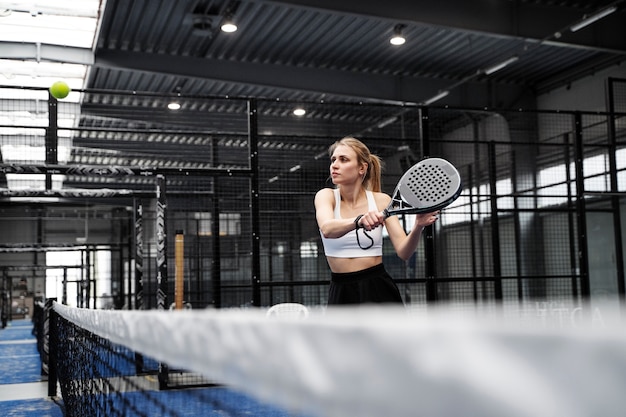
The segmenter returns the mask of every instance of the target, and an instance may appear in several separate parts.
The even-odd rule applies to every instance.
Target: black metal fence
[[[609,111],[602,113],[580,112],[434,108],[356,103],[300,103],[242,98],[160,96],[131,92],[83,92],[80,103],[48,102],[56,110],[39,109],[53,121],[36,127],[22,121],[3,126],[2,145],[44,147],[46,161],[29,159],[27,155],[12,159],[3,153],[0,187],[3,229],[10,226],[12,208],[35,204],[14,202],[15,197],[55,198],[76,212],[76,223],[89,223],[89,213],[115,213],[110,230],[93,233],[87,242],[94,251],[102,243],[118,245],[111,261],[112,294],[117,308],[156,308],[160,290],[167,308],[174,298],[174,233],[184,232],[184,274],[185,302],[194,308],[269,305],[285,301],[324,306],[330,274],[315,221],[313,198],[318,189],[330,186],[327,147],[338,138],[352,135],[364,141],[385,163],[383,190],[390,194],[403,171],[426,155],[447,158],[459,168],[465,185],[461,197],[443,212],[437,225],[426,231],[415,255],[405,263],[395,256],[390,244],[385,244],[384,263],[398,282],[407,304],[417,307],[438,301],[477,304],[548,302],[574,304],[587,297],[619,300],[624,294],[623,206],[626,187],[626,82],[609,79]],[[5,254],[16,243],[35,249],[64,239],[45,224],[52,206],[46,205],[31,220],[45,225],[28,233],[5,234],[0,265],[15,267]],[[33,108],[34,99],[24,98],[8,102],[16,112]],[[41,188],[18,186],[28,175],[44,178]],[[93,264],[85,268],[84,281],[98,281]],[[176,111],[164,107],[173,99],[182,106]],[[307,110],[303,117],[292,114],[295,106]],[[89,297],[102,297],[94,284]],[[408,215],[402,219],[409,228],[412,220]]]

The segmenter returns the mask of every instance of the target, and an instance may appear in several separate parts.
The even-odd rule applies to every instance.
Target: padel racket
[[[462,190],[462,181],[458,171],[449,161],[439,158],[427,158],[410,167],[400,179],[393,193],[391,202],[383,212],[385,218],[394,215],[424,213],[436,211],[448,206],[458,198]]]

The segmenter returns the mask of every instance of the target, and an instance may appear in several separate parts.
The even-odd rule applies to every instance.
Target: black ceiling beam
[[[290,90],[331,94],[353,98],[372,99],[392,103],[417,103],[448,87],[450,81],[421,78],[404,78],[385,75],[357,73],[346,71],[254,63],[235,62],[217,59],[190,57],[178,57],[162,54],[100,49],[96,51],[95,66],[119,70],[138,71],[204,79],[212,79],[243,84],[268,86]],[[477,95],[476,102],[448,103],[471,106],[482,106],[486,103]],[[505,90],[511,88],[515,90],[515,86],[502,85],[497,87]]]
[[[592,13],[598,9],[590,9],[585,12],[572,8],[533,4],[529,2],[481,0],[435,0],[382,0],[273,0],[274,3],[337,13],[383,18],[395,22],[410,22],[500,36],[536,40],[541,40],[553,35],[558,31],[562,31],[562,37],[551,39],[551,43],[564,47],[589,48],[626,54],[626,28],[623,9],[626,0],[615,2],[606,1],[606,4],[618,4],[622,9],[575,33],[563,29],[582,19],[585,13]]]
[[[429,79],[401,79],[391,76],[367,74],[336,70],[231,61],[207,58],[185,57],[175,57],[167,55],[113,50],[98,50],[96,54],[95,65],[99,67],[140,71],[204,79],[211,79],[253,85],[260,85],[299,91],[324,92],[353,98],[360,97],[395,102],[413,102],[435,93],[446,86],[448,82]],[[363,96],[363,91],[367,91],[368,97]]]

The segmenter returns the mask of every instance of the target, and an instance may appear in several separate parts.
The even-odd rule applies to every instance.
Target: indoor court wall
[[[325,306],[329,273],[314,216],[313,197],[318,189],[332,186],[328,177],[328,145],[349,134],[362,139],[384,162],[383,190],[390,194],[403,171],[427,155],[448,159],[460,170],[464,187],[461,197],[442,213],[440,222],[426,233],[413,258],[402,263],[385,244],[384,260],[410,306],[437,302],[491,304],[504,301],[520,303],[553,300],[574,304],[589,296],[615,298],[624,293],[623,236],[625,157],[624,81],[612,80],[614,112],[600,113],[492,109],[464,109],[356,103],[302,103],[246,98],[160,96],[152,94],[83,91],[81,106],[50,99],[48,107],[38,108],[49,118],[38,128],[22,123],[6,127],[2,143],[45,148],[46,162],[3,158],[0,188],[3,231],[6,226],[0,259],[5,285],[24,275],[21,269],[45,264],[44,255],[16,261],[14,245],[21,245],[20,252],[39,252],[50,243],[89,253],[103,248],[112,250],[110,274],[113,308],[158,308],[157,294],[164,292],[166,309],[174,301],[174,234],[184,233],[184,274],[185,302],[190,308],[264,306],[286,301]],[[85,262],[83,280],[66,285],[82,286],[102,278],[90,262]],[[60,205],[65,208],[63,230],[46,225]],[[19,109],[42,105],[31,98],[10,101]],[[29,188],[15,185],[38,176],[42,185]],[[93,285],[85,296],[91,299],[106,297]],[[19,218],[28,234],[19,233],[10,224]],[[304,117],[292,115],[296,104],[308,108]],[[174,99],[181,103],[181,110],[168,110],[165,104]],[[412,219],[407,215],[401,220],[410,228]],[[15,197],[29,197],[29,202],[16,202]],[[42,203],[53,197],[57,205]],[[596,228],[606,239],[597,239]]]

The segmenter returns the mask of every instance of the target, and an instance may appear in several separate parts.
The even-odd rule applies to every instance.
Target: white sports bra
[[[339,238],[325,238],[320,232],[326,256],[342,258],[354,258],[361,257],[382,256],[382,249],[383,235],[382,231],[383,227],[378,227],[374,229],[366,232],[361,228],[357,230],[352,230]],[[341,197],[338,189],[334,189],[335,204],[334,213],[334,218],[341,219],[340,210]],[[378,210],[372,191],[366,191],[366,195],[368,202],[368,210]],[[371,237],[373,241],[373,245],[367,249],[363,249],[359,246],[359,242],[364,247],[368,247],[372,242],[364,233],[364,232]]]

